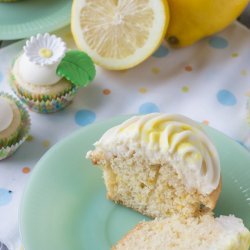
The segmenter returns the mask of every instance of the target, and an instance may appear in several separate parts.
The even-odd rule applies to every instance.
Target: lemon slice
[[[87,53],[96,63],[105,68],[116,70],[128,69],[142,62],[152,54],[161,43],[166,33],[169,20],[169,8],[166,0],[74,0],[72,8],[72,13],[71,28],[76,43],[79,48]]]

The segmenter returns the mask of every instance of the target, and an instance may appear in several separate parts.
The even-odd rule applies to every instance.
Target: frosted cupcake
[[[118,203],[120,203],[152,218],[163,218],[168,216],[177,214],[186,217],[195,217],[205,213],[212,211],[215,206],[221,190],[220,162],[216,148],[211,141],[197,124],[186,117],[179,115],[168,115],[155,113],[143,116],[136,116],[109,130],[95,144],[95,149],[87,154],[87,158],[91,159],[94,165],[98,165],[103,171],[104,180],[106,185],[108,198]]]
[[[28,105],[31,110],[43,113],[50,113],[58,111],[66,107],[73,100],[78,88],[88,85],[94,78],[96,73],[94,64],[89,56],[83,52],[72,50],[67,51],[66,45],[62,39],[53,35],[46,34],[43,35],[39,34],[27,41],[22,52],[15,61],[12,68],[10,78],[12,87],[21,100]]]
[[[7,94],[0,92],[0,160],[4,159],[14,153],[17,149],[25,140],[28,134],[30,126],[30,121],[29,116],[27,112],[23,107],[19,101]]]

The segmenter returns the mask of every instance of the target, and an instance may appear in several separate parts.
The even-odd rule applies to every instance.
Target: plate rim
[[[43,16],[42,18],[34,20],[29,20],[29,22],[23,23],[16,23],[8,27],[8,32],[4,31],[5,30],[1,31],[1,28],[6,27],[6,25],[1,25],[0,23],[0,40],[10,40],[21,39],[29,37],[38,33],[52,32],[56,30],[60,29],[70,24],[71,9],[72,3],[71,1],[67,1],[64,5],[63,4],[59,10],[55,13],[50,14],[52,15],[47,16]],[[53,20],[56,14],[58,15],[59,11],[65,14],[60,15],[60,19],[57,19],[56,22],[51,22],[51,18]],[[40,25],[34,25],[34,21],[35,22]],[[25,25],[25,30],[21,27],[24,27]],[[1,4],[7,4],[5,3],[0,3]],[[18,28],[20,30],[17,32]]]
[[[76,130],[54,145],[39,159],[35,165],[30,177],[24,188],[24,189],[18,211],[18,225],[20,237],[22,242],[24,243],[24,240],[22,232],[23,223],[24,223],[22,219],[22,214],[24,210],[25,202],[27,195],[27,194],[30,189],[29,187],[31,182],[34,177],[38,173],[42,163],[46,158],[50,157],[50,155],[60,147],[65,144],[73,138],[87,130],[93,127],[98,127],[103,125],[101,124],[104,124],[112,122],[112,121],[125,120],[133,116],[139,114],[130,114],[128,115],[120,115],[101,120],[81,128]],[[223,139],[229,140],[235,146],[244,154],[250,159],[250,152],[239,143],[222,132],[216,129],[209,126],[196,121],[199,125],[201,125],[202,129],[206,131],[206,129],[210,130],[223,137]]]

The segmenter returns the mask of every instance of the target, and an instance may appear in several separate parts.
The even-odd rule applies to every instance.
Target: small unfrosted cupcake
[[[79,88],[87,85],[95,78],[95,67],[90,57],[83,52],[74,50],[67,51],[66,45],[61,38],[47,33],[43,35],[39,34],[27,41],[22,53],[16,59],[11,70],[10,81],[13,88],[16,93],[24,103],[28,105],[31,110],[43,113],[50,113],[58,111],[70,104]]]
[[[4,159],[13,154],[17,149],[25,140],[27,137],[30,126],[30,119],[27,111],[23,107],[21,103],[11,96],[5,93],[0,92],[0,160]]]

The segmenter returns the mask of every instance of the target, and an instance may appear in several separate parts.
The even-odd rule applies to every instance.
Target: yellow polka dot
[[[153,67],[152,69],[152,73],[155,74],[159,74],[160,73],[160,69],[157,67]]]
[[[244,69],[242,70],[241,71],[241,75],[243,76],[247,76],[248,75],[248,71]]]
[[[248,92],[247,91],[246,96],[250,97],[250,92]]]
[[[32,135],[28,135],[27,139],[25,140],[29,142],[33,141],[33,136]]]
[[[183,86],[182,88],[182,92],[185,93],[189,92],[189,87],[187,86]]]
[[[44,140],[42,143],[43,147],[48,148],[50,147],[50,142],[48,140]]]
[[[139,92],[143,94],[147,93],[148,91],[146,88],[142,87],[143,88],[139,88]]]
[[[24,250],[24,247],[22,246],[21,245],[20,250]]]
[[[237,53],[233,53],[230,55],[234,58],[238,57],[240,55]]]

